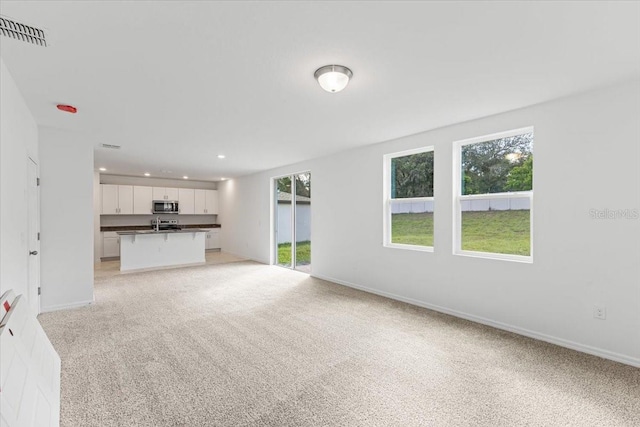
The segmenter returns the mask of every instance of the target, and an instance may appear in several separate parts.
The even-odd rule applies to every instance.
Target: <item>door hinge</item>
[[[39,242],[40,238],[40,232],[38,232],[37,235],[37,239]]]
[[[38,287],[38,295],[41,295],[41,287]]]
[[[40,186],[40,179],[38,176],[36,179],[36,185],[39,186]]]

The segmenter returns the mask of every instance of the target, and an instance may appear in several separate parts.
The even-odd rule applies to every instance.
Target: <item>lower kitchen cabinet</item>
[[[120,257],[120,238],[116,232],[103,232],[103,252],[102,257],[106,258],[109,257]]]
[[[218,229],[211,229],[206,233],[205,244],[205,249],[219,249],[221,248],[220,241],[220,233],[219,235],[220,230]]]

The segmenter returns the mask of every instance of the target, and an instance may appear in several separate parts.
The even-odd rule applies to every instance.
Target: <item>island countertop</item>
[[[183,229],[167,230],[158,230],[160,231],[145,229],[147,230],[137,230],[121,231],[115,232],[119,235],[135,235],[158,234],[167,234],[190,233],[206,233],[209,231],[204,229],[188,228]]]
[[[101,226],[100,229],[101,232],[113,232],[136,231],[151,231],[151,227],[147,223],[147,225],[132,225],[127,226],[123,225],[117,226]],[[182,229],[208,229],[221,228],[221,224],[181,224]]]

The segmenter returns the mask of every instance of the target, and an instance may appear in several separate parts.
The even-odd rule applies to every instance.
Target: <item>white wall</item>
[[[40,168],[41,184],[41,252],[41,284],[42,290],[41,301],[42,311],[47,311],[89,304],[93,301],[94,231],[93,191],[94,185],[93,156],[93,144],[89,137],[78,132],[68,132],[47,128],[40,128],[40,152],[42,163]]]
[[[28,262],[27,229],[28,210],[27,199],[27,166],[29,157],[39,163],[38,148],[38,127],[2,58],[0,58],[0,225],[0,295],[10,288],[27,298]]]
[[[270,251],[273,241],[271,233],[272,218],[270,214],[273,204],[272,185],[270,181],[271,174],[268,172],[237,179],[231,179],[219,184],[218,191],[220,205],[218,219],[223,226],[220,232],[221,246],[223,251],[250,259],[265,263],[270,263]]]
[[[307,169],[311,171],[314,191],[312,218],[312,270],[316,276],[471,319],[640,367],[640,220],[593,220],[589,209],[640,209],[640,81],[636,81],[415,135],[339,154],[232,180],[219,185],[223,250],[268,263],[271,255],[271,178]],[[535,126],[533,264],[452,255],[452,142],[528,126]],[[383,154],[431,145],[435,145],[435,224],[433,253],[382,247],[383,203]],[[607,320],[593,318],[594,303],[606,306]]]

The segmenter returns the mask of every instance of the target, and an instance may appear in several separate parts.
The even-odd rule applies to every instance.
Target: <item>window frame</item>
[[[383,247],[424,252],[434,252],[435,240],[435,197],[393,198],[391,198],[391,163],[394,158],[402,157],[429,152],[433,152],[435,165],[435,145],[385,154],[383,157]],[[434,246],[429,246],[396,243],[392,243],[392,202],[397,200],[406,201],[434,201]],[[434,184],[435,182],[435,170],[434,172]],[[434,196],[435,194],[435,184],[434,186]]]
[[[453,239],[452,246],[454,255],[528,263],[533,263],[534,249],[533,241],[534,231],[533,217],[534,213],[534,187],[529,191],[508,192],[467,195],[462,195],[462,150],[464,146],[510,137],[527,133],[533,133],[535,142],[534,125],[525,127],[457,141],[453,145],[453,209]],[[498,199],[501,198],[529,198],[529,226],[530,230],[529,249],[529,255],[520,255],[464,250],[462,248],[462,202],[466,200],[477,200]],[[535,158],[534,160],[534,182],[535,180]]]

